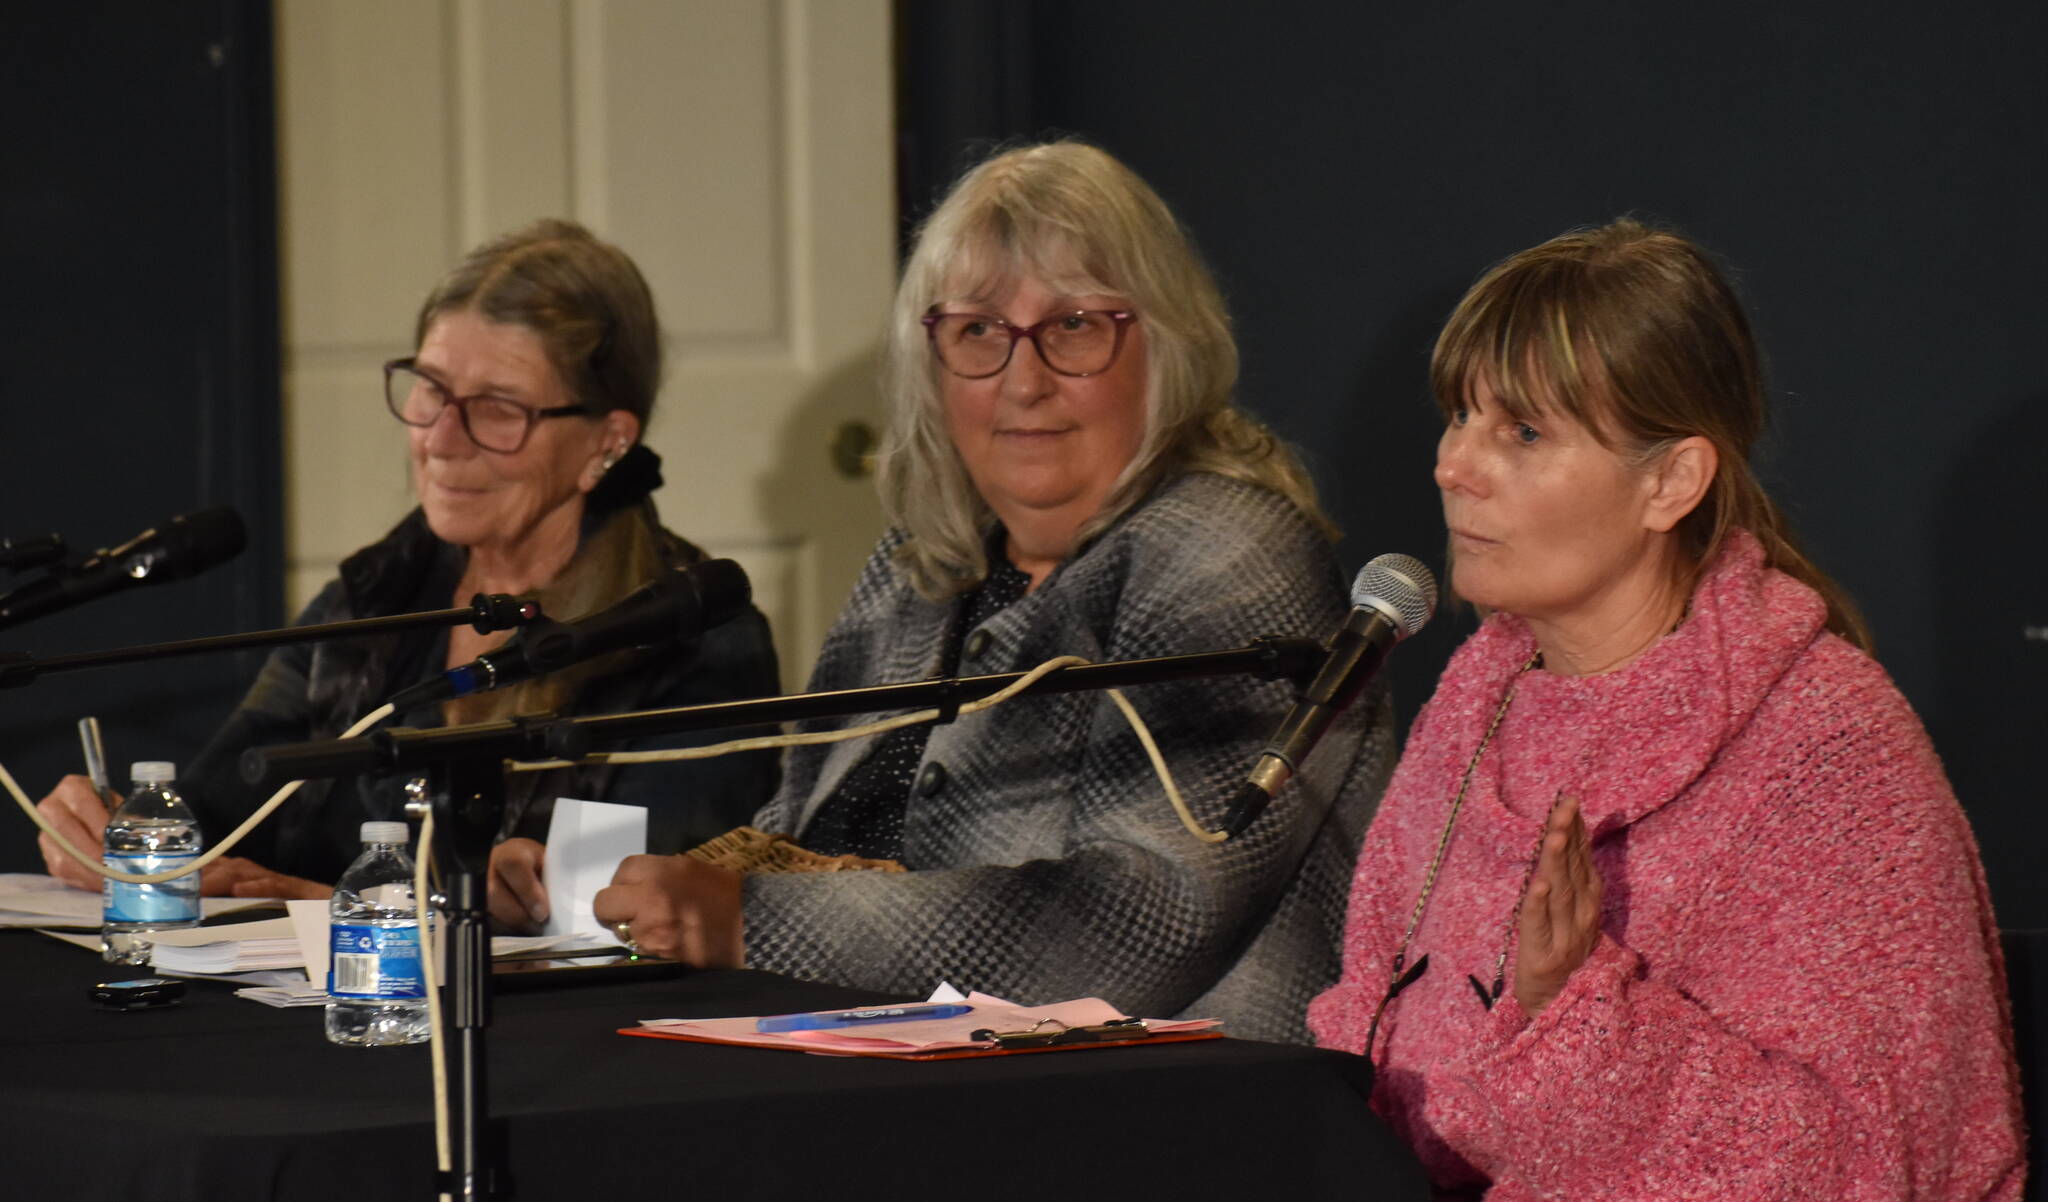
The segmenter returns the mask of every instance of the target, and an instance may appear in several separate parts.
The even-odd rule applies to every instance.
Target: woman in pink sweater
[[[1453,588],[1488,613],[1423,710],[1364,846],[1351,900],[1342,977],[1309,1011],[1320,1042],[1374,1059],[1376,1108],[1407,1138],[1445,1195],[1491,1199],[2018,1199],[2025,1171],[2016,1068],[1996,931],[1973,838],[1920,723],[1870,654],[1867,634],[1844,594],[1799,553],[1746,462],[1765,417],[1757,355],[1743,311],[1710,260],[1686,240],[1627,221],[1558,238],[1499,264],[1462,301],[1436,345],[1431,381],[1447,420],[1435,471],[1451,535]]]

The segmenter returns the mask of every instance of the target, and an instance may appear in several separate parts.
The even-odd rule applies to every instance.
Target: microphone
[[[1242,834],[1297,770],[1339,713],[1353,703],[1379,669],[1393,645],[1424,627],[1433,612],[1437,597],[1437,584],[1426,566],[1411,556],[1389,553],[1373,559],[1356,575],[1352,590],[1353,610],[1331,640],[1322,667],[1273,735],[1236,797],[1223,827],[1232,838]]]
[[[13,571],[19,571],[48,564],[62,557],[66,546],[61,535],[52,532],[41,534],[0,540],[0,568]]]
[[[0,596],[0,627],[10,626],[88,601],[122,588],[185,579],[230,560],[243,551],[247,537],[241,517],[232,507],[220,506],[177,516],[111,549],[102,549],[78,564],[53,567],[47,573]]]
[[[397,712],[518,683],[615,650],[690,639],[739,615],[751,602],[751,586],[742,568],[731,559],[714,559],[666,572],[609,608],[568,623],[544,620],[525,627],[511,642],[464,665],[400,691],[389,700]]]

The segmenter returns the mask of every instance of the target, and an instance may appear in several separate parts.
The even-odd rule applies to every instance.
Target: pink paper
[[[1085,998],[1043,1006],[1022,1008],[978,992],[965,998],[972,1011],[952,1018],[882,1023],[863,1026],[786,1032],[761,1032],[755,1027],[759,1016],[698,1020],[642,1020],[641,1027],[650,1031],[755,1046],[791,1048],[821,1053],[918,1053],[985,1047],[987,1042],[974,1040],[971,1033],[984,1028],[1004,1033],[1092,1026],[1124,1017],[1124,1013],[1099,998]],[[1146,1027],[1153,1033],[1205,1030],[1220,1025],[1216,1020],[1146,1020]]]

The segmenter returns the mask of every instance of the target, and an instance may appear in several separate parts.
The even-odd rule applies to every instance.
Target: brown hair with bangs
[[[1634,466],[1646,467],[1682,438],[1705,437],[1717,448],[1718,468],[1707,496],[1678,526],[1686,596],[1734,528],[1748,529],[1761,542],[1768,565],[1816,589],[1828,607],[1828,628],[1868,653],[1872,640],[1862,616],[1844,590],[1807,559],[1750,465],[1750,455],[1767,422],[1767,410],[1759,355],[1749,323],[1730,284],[1703,249],[1680,235],[1625,218],[1604,226],[1570,232],[1497,263],[1466,293],[1437,339],[1430,366],[1432,391],[1447,417],[1466,404],[1475,384],[1483,378],[1505,411],[1518,419],[1561,411]]]

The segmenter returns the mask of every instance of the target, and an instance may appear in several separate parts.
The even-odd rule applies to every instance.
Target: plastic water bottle
[[[131,765],[132,793],[115,811],[104,830],[103,857],[107,867],[135,873],[158,873],[191,864],[202,850],[202,833],[193,813],[173,787],[175,764],[149,760]],[[141,965],[149,963],[152,947],[147,932],[194,927],[201,920],[199,875],[195,874],[156,884],[136,884],[107,879],[103,885],[102,955],[109,963]]]
[[[340,878],[330,903],[330,966],[325,1023],[327,1038],[333,1043],[358,1046],[384,1046],[420,1043],[429,1039],[429,1017],[422,970],[420,932],[414,901],[414,864],[406,849],[409,828],[401,821],[372,821],[361,824],[362,853]]]

